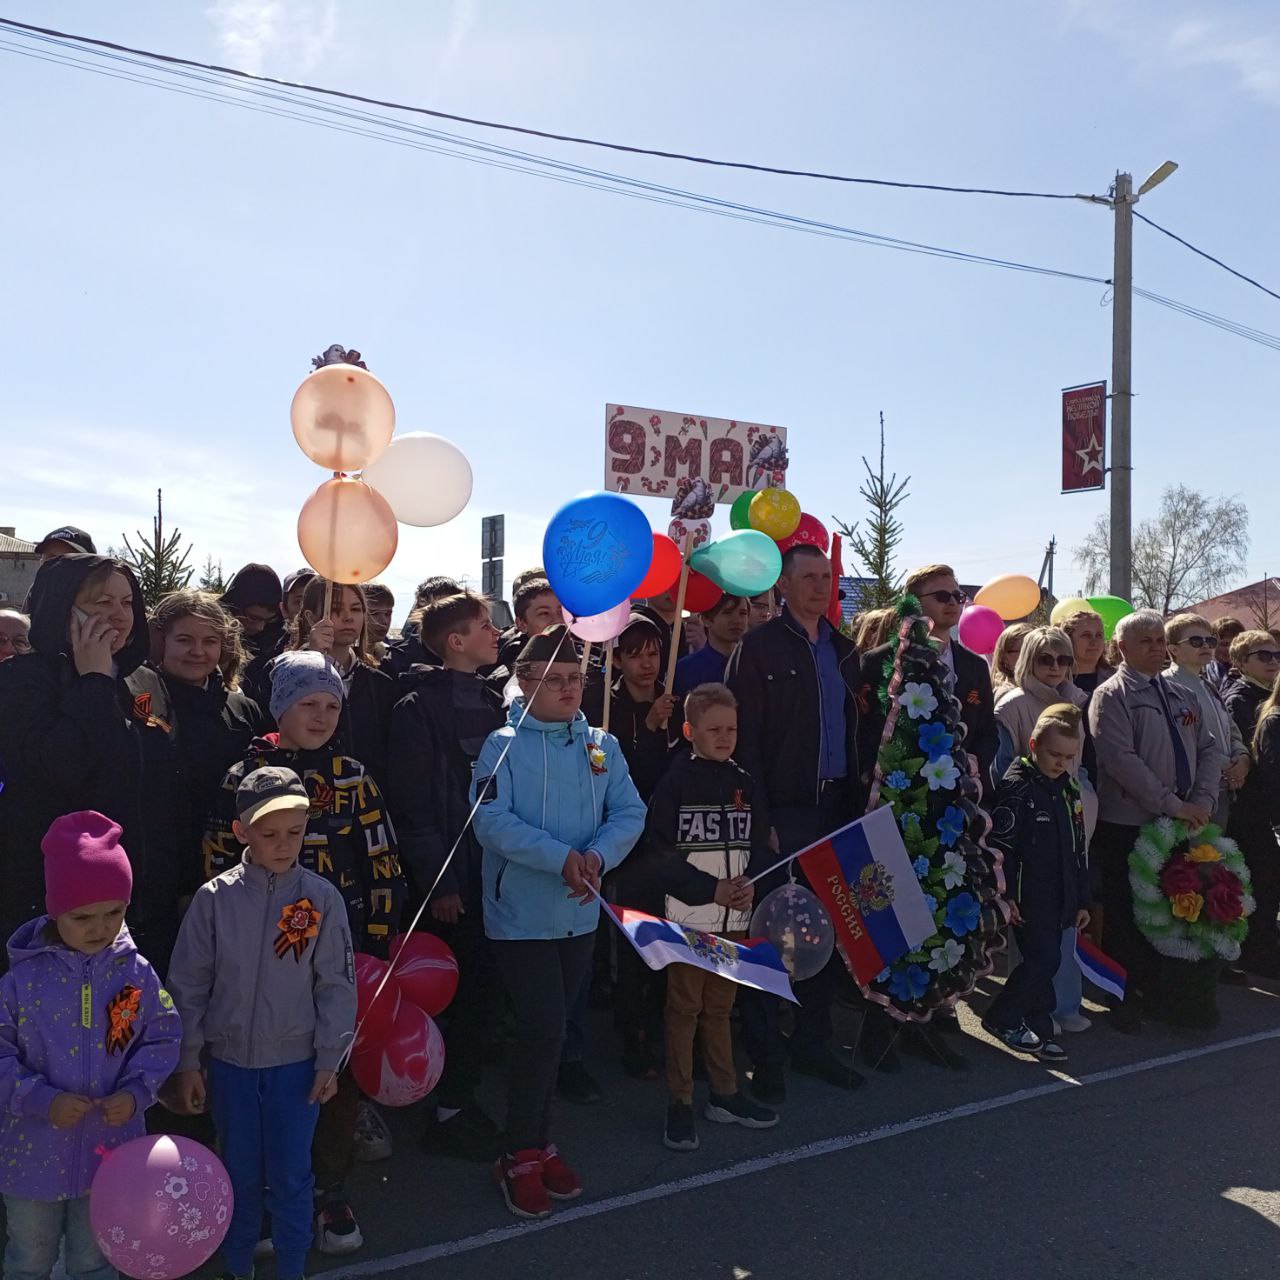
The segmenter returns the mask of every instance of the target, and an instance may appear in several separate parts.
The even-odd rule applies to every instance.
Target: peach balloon
[[[368,466],[386,450],[394,433],[395,413],[391,397],[381,382],[366,370],[346,363],[321,367],[306,378],[297,389],[290,409],[292,429],[297,443],[309,459],[333,472],[359,471]]]
[[[398,528],[395,516],[386,500],[373,488],[359,480],[341,476],[325,482],[306,500],[298,519],[298,542],[306,561],[321,576],[340,583],[361,583],[375,578],[392,560],[398,544]]]

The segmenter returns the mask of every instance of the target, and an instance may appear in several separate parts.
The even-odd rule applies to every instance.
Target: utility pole
[[[1110,594],[1123,600],[1131,599],[1132,557],[1131,371],[1132,355],[1132,283],[1133,181],[1129,173],[1117,173],[1113,192],[1113,206],[1115,218],[1113,269],[1111,411],[1112,421],[1110,459]]]

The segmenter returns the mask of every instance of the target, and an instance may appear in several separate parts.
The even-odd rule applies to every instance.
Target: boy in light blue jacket
[[[574,1199],[582,1193],[582,1182],[549,1141],[549,1114],[564,1035],[566,1014],[589,972],[599,916],[597,897],[601,875],[621,863],[641,836],[647,815],[616,738],[589,726],[580,710],[583,678],[570,634],[560,625],[530,639],[518,658],[515,671],[523,695],[513,701],[507,726],[489,735],[476,763],[471,803],[479,802],[473,825],[483,850],[484,927],[517,1017],[508,1088],[507,1151],[495,1165],[494,1176],[513,1215],[544,1219],[551,1211],[550,1199]]]

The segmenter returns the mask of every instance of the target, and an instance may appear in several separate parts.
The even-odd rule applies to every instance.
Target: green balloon
[[[733,503],[730,510],[730,518],[731,528],[735,530],[743,530],[750,529],[749,512],[751,501],[755,495],[755,491],[747,490],[742,493]]]
[[[1105,637],[1110,640],[1119,621],[1135,611],[1131,603],[1115,596],[1105,595],[1087,598],[1089,606],[1097,612],[1103,621]]]

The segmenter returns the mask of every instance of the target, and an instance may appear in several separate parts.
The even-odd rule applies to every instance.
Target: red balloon
[[[778,541],[778,547],[783,554],[791,547],[800,544],[815,546],[825,553],[830,549],[830,535],[822,522],[808,513],[803,513],[795,531],[788,537]]]
[[[379,1104],[395,1107],[408,1105],[426,1096],[437,1084],[444,1069],[445,1051],[442,1036],[432,1019],[406,1000],[401,1002],[390,1037],[380,1048],[355,1055],[350,1060],[352,1075],[364,1094]]]
[[[391,1034],[401,1001],[401,994],[394,977],[378,993],[378,986],[389,967],[386,962],[367,954],[357,952],[354,958],[357,998],[357,1023],[359,1033],[354,1045],[354,1053],[370,1051],[384,1043]]]
[[[653,536],[653,555],[649,570],[640,584],[631,594],[631,599],[641,599],[659,595],[668,590],[678,579],[681,566],[681,550],[669,536],[654,532]]]
[[[699,613],[711,608],[724,596],[724,591],[709,578],[693,570],[689,571],[684,602],[685,610],[691,613]]]
[[[444,941],[429,933],[416,932],[399,935],[391,941],[389,952],[394,982],[398,985],[402,998],[428,1015],[437,1016],[448,1006],[457,990],[459,978],[457,961],[452,951]]]

